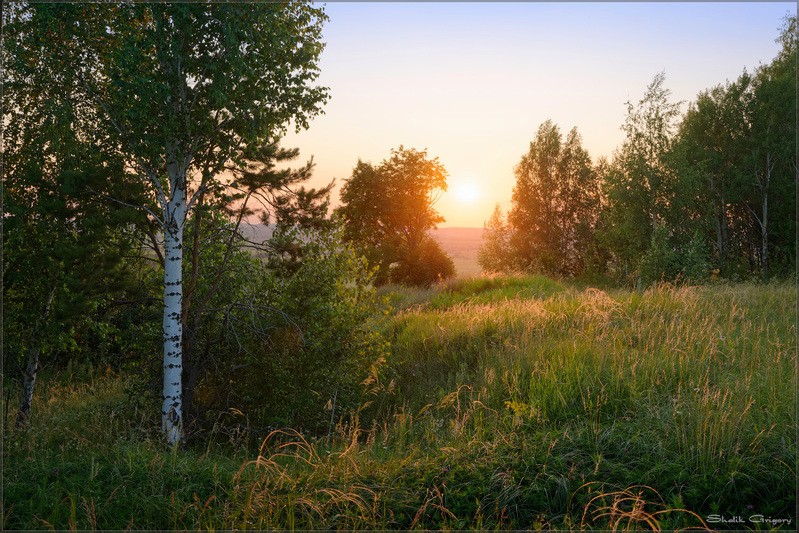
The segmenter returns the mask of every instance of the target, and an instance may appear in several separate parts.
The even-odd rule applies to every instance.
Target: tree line
[[[551,120],[542,123],[528,149],[514,169],[516,179],[510,211],[503,215],[498,205],[485,225],[484,242],[479,252],[479,262],[486,271],[536,271],[565,277],[602,274],[636,284],[683,279],[697,282],[716,277],[735,279],[792,275],[796,266],[796,17],[787,18],[778,41],[782,48],[772,62],[700,93],[683,114],[665,86],[665,74],[656,75],[638,102],[628,102],[623,142],[610,159],[601,158],[594,163],[584,149],[576,127],[565,136]]]

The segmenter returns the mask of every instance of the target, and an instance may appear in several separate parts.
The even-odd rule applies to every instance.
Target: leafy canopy
[[[342,206],[336,211],[345,221],[345,238],[359,247],[377,270],[377,280],[384,282],[390,278],[399,283],[426,284],[451,276],[454,272],[453,263],[427,232],[445,219],[433,208],[438,195],[447,189],[447,172],[437,158],[429,158],[426,150],[406,149],[401,146],[391,151],[391,156],[376,166],[359,160],[350,178],[346,180],[341,191]],[[392,277],[392,263],[396,272]]]
[[[516,182],[513,191],[511,208],[508,214],[509,245],[512,249],[506,266],[563,275],[576,275],[584,268],[590,246],[598,202],[598,182],[588,153],[582,146],[581,138],[576,128],[572,129],[564,139],[557,125],[548,120],[541,124],[528,150],[515,168]]]

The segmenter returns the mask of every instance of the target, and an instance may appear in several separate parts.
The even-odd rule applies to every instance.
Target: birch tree
[[[786,242],[795,241],[795,226],[796,206],[794,193],[796,185],[797,168],[796,161],[796,124],[797,54],[796,17],[786,20],[782,34],[778,40],[784,47],[772,63],[759,68],[754,83],[754,95],[747,119],[751,126],[749,182],[754,194],[752,205],[747,204],[759,231],[759,262],[762,276],[767,279],[771,273],[771,250],[774,246],[771,240],[775,221],[785,221],[783,225],[790,229],[782,234]],[[795,248],[788,256],[795,257]]]
[[[484,272],[506,272],[512,269],[512,255],[509,241],[510,231],[508,224],[502,212],[500,205],[496,204],[491,216],[484,224],[484,230],[481,244],[477,254],[478,263]]]
[[[582,146],[581,138],[576,128],[572,129],[564,139],[558,126],[550,119],[539,125],[536,135],[514,170],[516,181],[513,191],[512,206],[508,214],[511,253],[517,266],[527,270],[535,270],[562,275],[577,275],[584,269],[591,244],[598,203],[598,182],[589,155]]]
[[[709,241],[715,241],[716,266],[723,276],[742,270],[757,271],[766,279],[772,272],[772,255],[777,257],[777,270],[790,271],[795,264],[796,84],[796,35],[795,18],[788,18],[779,41],[784,47],[772,63],[759,67],[753,76],[744,71],[736,80],[700,93],[682,120],[671,158],[677,177],[669,193],[670,226],[675,229],[677,239],[687,240],[695,229],[703,230]]]
[[[326,17],[321,9],[304,2],[248,4],[146,4],[120,2],[99,4],[33,4],[20,6],[9,18],[5,31],[22,37],[21,53],[45,57],[58,82],[69,83],[82,112],[96,116],[96,127],[105,137],[105,148],[122,154],[127,164],[147,186],[152,201],[139,206],[161,230],[164,241],[163,378],[162,430],[169,444],[181,441],[182,416],[183,264],[183,235],[187,216],[207,189],[225,183],[222,171],[226,164],[241,164],[248,150],[275,140],[292,124],[298,129],[305,128],[327,99],[327,89],[313,85],[319,73],[317,63],[322,50],[321,27]]]
[[[636,103],[626,102],[627,115],[621,128],[625,133],[625,141],[614,153],[612,162],[604,183],[604,193],[608,201],[603,213],[604,230],[601,238],[617,258],[619,268],[626,276],[635,272],[642,257],[651,243],[652,231],[664,222],[664,217],[671,204],[669,180],[673,179],[666,159],[675,138],[681,103],[672,101],[670,91],[664,87],[665,73],[659,73],[652,80],[641,99]]]
[[[749,215],[743,206],[745,172],[749,127],[746,112],[752,97],[752,77],[744,71],[735,82],[727,83],[699,93],[695,102],[691,103],[681,123],[670,157],[670,163],[679,177],[672,186],[670,208],[670,225],[679,231],[677,237],[685,241],[697,230],[703,232],[709,242],[714,242],[715,267],[725,276],[735,266],[735,250],[745,244],[747,229],[741,222],[747,220]]]
[[[98,194],[113,195],[127,202],[142,200],[143,190],[126,170],[118,154],[102,152],[103,139],[95,135],[92,115],[78,112],[76,97],[65,84],[57,91],[50,88],[70,77],[70,73],[54,73],[46,57],[28,53],[24,46],[27,35],[7,26],[3,39],[3,260],[3,359],[6,375],[13,381],[19,380],[20,394],[17,425],[23,427],[29,422],[39,368],[60,356],[69,355],[85,347],[76,338],[104,320],[96,311],[123,292],[134,247],[133,228],[141,218],[130,211],[98,201]],[[3,22],[14,20],[25,13],[19,4],[13,4],[5,8]]]

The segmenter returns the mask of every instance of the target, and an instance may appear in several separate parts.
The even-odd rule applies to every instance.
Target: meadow
[[[159,438],[155,411],[136,402],[128,377],[107,369],[74,368],[42,376],[34,402],[31,428],[18,432],[5,404],[3,524],[5,529],[671,529],[691,528],[792,530],[796,528],[796,288],[791,282],[717,284],[695,287],[662,285],[640,292],[609,288],[605,290],[534,276],[469,277],[425,290],[390,287],[381,289],[391,307],[382,327],[391,343],[391,355],[366,378],[361,410],[333,421],[329,434],[313,438],[288,428],[257,434],[220,434],[201,447],[165,450]]]

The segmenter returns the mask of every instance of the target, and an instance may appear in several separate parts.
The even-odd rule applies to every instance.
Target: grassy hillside
[[[227,442],[182,451],[163,451],[154,435],[152,413],[129,399],[127,377],[96,373],[79,384],[61,374],[42,381],[34,408],[34,426],[25,433],[7,429],[4,450],[4,527],[9,528],[334,528],[338,529],[427,528],[679,528],[706,525],[722,529],[796,527],[796,290],[786,283],[654,288],[643,293],[579,289],[538,276],[469,279],[425,291],[397,289],[387,293],[395,308],[384,326],[393,346],[390,359],[367,379],[364,407],[356,418],[340,419],[332,438],[302,436],[288,429],[257,437],[262,446],[254,450],[231,435]],[[714,517],[742,517],[745,523],[714,523]],[[762,515],[769,523],[750,522],[752,515]]]

